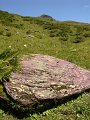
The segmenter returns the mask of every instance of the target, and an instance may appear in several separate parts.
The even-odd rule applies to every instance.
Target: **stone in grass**
[[[23,58],[21,61],[22,67],[22,71],[14,73],[11,74],[11,77],[9,82],[4,83],[4,85],[8,95],[12,97],[15,101],[17,101],[22,105],[32,107],[36,105],[36,104],[40,105],[43,100],[45,104],[46,101],[58,100],[74,94],[77,94],[83,92],[88,89],[90,88],[90,71],[84,69],[72,63],[53,57],[45,55],[35,54],[34,54],[29,58]]]

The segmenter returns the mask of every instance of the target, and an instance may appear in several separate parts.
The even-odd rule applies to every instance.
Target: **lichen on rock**
[[[80,93],[90,88],[90,71],[84,69],[79,67],[76,65],[67,61],[63,60],[53,57],[47,55],[33,54],[32,57],[23,59],[21,61],[22,67],[22,71],[19,72],[21,73],[15,72],[17,73],[12,73],[10,78],[9,82],[5,82],[4,85],[8,95],[12,97],[15,101],[17,101],[21,104],[25,106],[33,106],[36,104],[41,104],[40,102],[42,101],[58,99],[58,100],[64,98],[64,97],[79,93]]]

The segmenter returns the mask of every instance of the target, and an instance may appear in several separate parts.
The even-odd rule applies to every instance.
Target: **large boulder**
[[[21,61],[22,69],[20,72],[12,73],[10,78],[9,82],[4,83],[5,88],[7,93],[13,100],[17,101],[21,104],[25,106],[34,106],[37,104],[41,104],[42,101],[57,100],[61,99],[67,96],[70,96],[74,94],[80,93],[88,89],[90,89],[90,71],[84,69],[74,64],[67,61],[63,60],[53,57],[45,55],[35,54],[34,54],[30,56],[32,57],[27,58],[23,58]]]

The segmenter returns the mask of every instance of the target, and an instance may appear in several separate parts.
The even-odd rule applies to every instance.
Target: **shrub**
[[[60,30],[58,29],[53,29],[51,30],[50,31],[50,37],[56,37],[60,36]]]
[[[68,37],[67,36],[61,37],[60,35],[59,39],[63,41],[67,41],[68,39]]]
[[[29,30],[27,31],[26,32],[27,36],[28,35],[32,33],[32,32],[33,31]]]
[[[58,29],[59,29],[59,26],[55,23],[53,23],[47,22],[43,24],[43,29],[53,30]]]
[[[38,19],[34,19],[34,23],[39,25],[43,25],[45,22],[42,20]]]
[[[32,21],[33,19],[34,18],[28,17],[22,17],[23,21]]]
[[[56,34],[54,33],[50,33],[50,35],[48,36],[52,37],[56,37]]]
[[[3,35],[3,30],[0,30],[0,35]]]
[[[22,29],[23,28],[23,24],[22,23],[20,24],[15,23],[10,25],[13,26],[16,28]]]
[[[79,43],[83,41],[84,41],[84,37],[79,35],[80,36],[76,36],[72,41],[74,43]]]
[[[0,54],[0,80],[6,80],[7,77],[8,79],[8,77],[12,71],[14,71],[18,69],[18,61],[17,52],[8,50],[4,51],[4,52]]]
[[[90,37],[90,31],[88,31],[84,33],[83,36],[86,37]]]
[[[11,32],[6,32],[6,34],[5,35],[9,37],[12,35]]]

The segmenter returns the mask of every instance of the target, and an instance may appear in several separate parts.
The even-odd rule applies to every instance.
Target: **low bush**
[[[8,50],[5,50],[4,52],[0,54],[0,80],[6,80],[6,78],[8,78],[11,73],[12,72],[18,69],[19,68],[18,65],[18,61],[17,52]]]
[[[18,24],[17,23],[13,23],[10,25],[16,28],[22,29],[23,28],[23,24],[22,23]]]
[[[1,30],[0,31],[0,35],[3,35],[3,32],[5,31]]]
[[[79,35],[80,36],[77,36],[73,39],[72,40],[73,43],[79,43],[84,41],[84,37]]]
[[[50,31],[50,37],[56,37],[60,36],[60,30],[58,29],[53,29],[51,30]]]
[[[11,32],[6,32],[5,36],[10,37],[12,35]]]
[[[83,36],[86,37],[90,37],[90,31],[86,31],[88,32],[84,32]]]
[[[40,34],[36,34],[35,37],[39,39],[42,39],[42,36]]]
[[[66,41],[68,40],[68,37],[67,36],[61,37],[60,35],[59,40]]]
[[[31,32],[33,31],[30,30],[26,31],[27,36],[28,35],[33,33]]]

